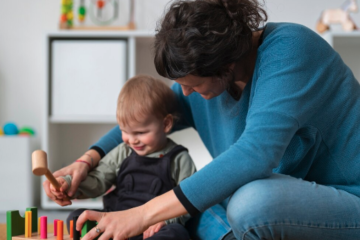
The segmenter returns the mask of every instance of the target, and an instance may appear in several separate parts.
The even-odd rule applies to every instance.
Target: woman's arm
[[[124,240],[130,237],[138,235],[142,233],[150,226],[161,221],[183,215],[187,213],[185,209],[176,197],[175,193],[172,190],[164,194],[155,198],[141,206],[130,209],[130,210],[106,213],[87,210],[82,213],[77,220],[76,229],[80,231],[84,223],[88,220],[97,221],[98,225],[97,226],[102,234],[99,240],[106,239],[111,239]],[[90,240],[95,238],[99,235],[94,228],[89,231],[81,240]]]

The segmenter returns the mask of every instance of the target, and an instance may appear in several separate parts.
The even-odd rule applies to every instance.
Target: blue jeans
[[[215,210],[209,209],[200,215],[197,228],[200,235],[195,239],[221,239],[226,232],[227,228],[223,226],[222,222],[228,224],[233,232],[236,238],[240,240],[279,239],[302,240],[316,240],[320,239],[333,240],[360,240],[360,198],[345,191],[284,175],[278,174],[273,174],[270,178],[258,180],[252,182],[245,185],[236,191],[231,197],[227,205],[215,205]],[[224,210],[226,213],[226,218],[224,218]],[[218,210],[223,206],[223,211]],[[190,231],[191,236],[195,231]],[[199,232],[204,229],[207,232]]]
[[[223,239],[224,236],[232,230],[228,222],[226,215],[226,207],[228,202],[228,198],[222,202],[213,206],[202,213],[192,218],[186,223],[186,227],[192,240],[218,240]]]

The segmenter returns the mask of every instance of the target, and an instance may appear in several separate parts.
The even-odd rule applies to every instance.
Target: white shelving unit
[[[330,32],[332,31],[324,33],[323,37],[341,56],[345,63],[350,67],[354,74],[357,80],[360,81],[360,31],[346,32]]]
[[[137,74],[148,74],[163,80],[170,86],[173,82],[159,76],[154,68],[152,50],[155,32],[143,31],[132,31],[114,32],[98,31],[94,32],[74,31],[49,32],[45,37],[46,55],[46,69],[44,103],[46,104],[43,117],[42,148],[48,155],[48,167],[53,172],[73,162],[85,152],[91,144],[95,142],[117,124],[115,116],[117,95],[120,91],[123,81]],[[202,168],[212,159],[196,132],[192,128],[183,131],[174,133],[170,137],[177,143],[187,147],[198,169]],[[102,208],[102,199],[75,200],[71,206],[64,207],[65,209],[88,208]],[[41,195],[41,206],[45,209],[64,209],[48,199],[43,189]],[[87,99],[98,107],[110,107],[106,104],[111,104],[110,113],[99,109],[93,109],[96,114],[92,114],[88,107],[80,104],[83,99]],[[99,68],[106,67],[110,64],[113,68],[108,68],[111,74],[99,74]],[[91,48],[84,52],[80,51],[89,42],[95,43],[93,53]],[[110,49],[110,52],[101,58],[96,56],[103,56],[100,50],[103,43],[105,49]],[[98,84],[96,88],[82,89],[81,84],[85,85]],[[113,99],[109,103],[102,101],[99,94],[107,94],[102,98]],[[107,57],[119,62],[119,64],[107,63]],[[119,89],[106,89],[109,76],[112,88]],[[115,43],[114,52],[106,43]],[[94,102],[91,97],[96,96],[100,103]],[[118,67],[121,71],[111,71]],[[80,89],[74,91],[72,85]],[[67,107],[72,109],[67,111]],[[116,79],[120,80],[118,84]]]

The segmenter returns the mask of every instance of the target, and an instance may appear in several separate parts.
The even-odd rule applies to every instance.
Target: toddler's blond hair
[[[118,98],[117,109],[117,119],[120,125],[127,126],[131,121],[143,122],[143,119],[151,115],[153,115],[160,119],[164,118],[170,113],[175,119],[176,117],[177,104],[174,92],[162,81],[147,75],[137,75],[126,82],[121,91]]]

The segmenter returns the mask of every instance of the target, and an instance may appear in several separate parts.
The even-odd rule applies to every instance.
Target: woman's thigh
[[[270,178],[254,181],[243,186],[234,193],[229,202],[227,208],[227,216],[230,224],[237,239],[285,239],[298,240],[318,239],[337,240],[342,239],[351,240],[360,239],[360,198],[345,191],[280,174],[273,174]]]

